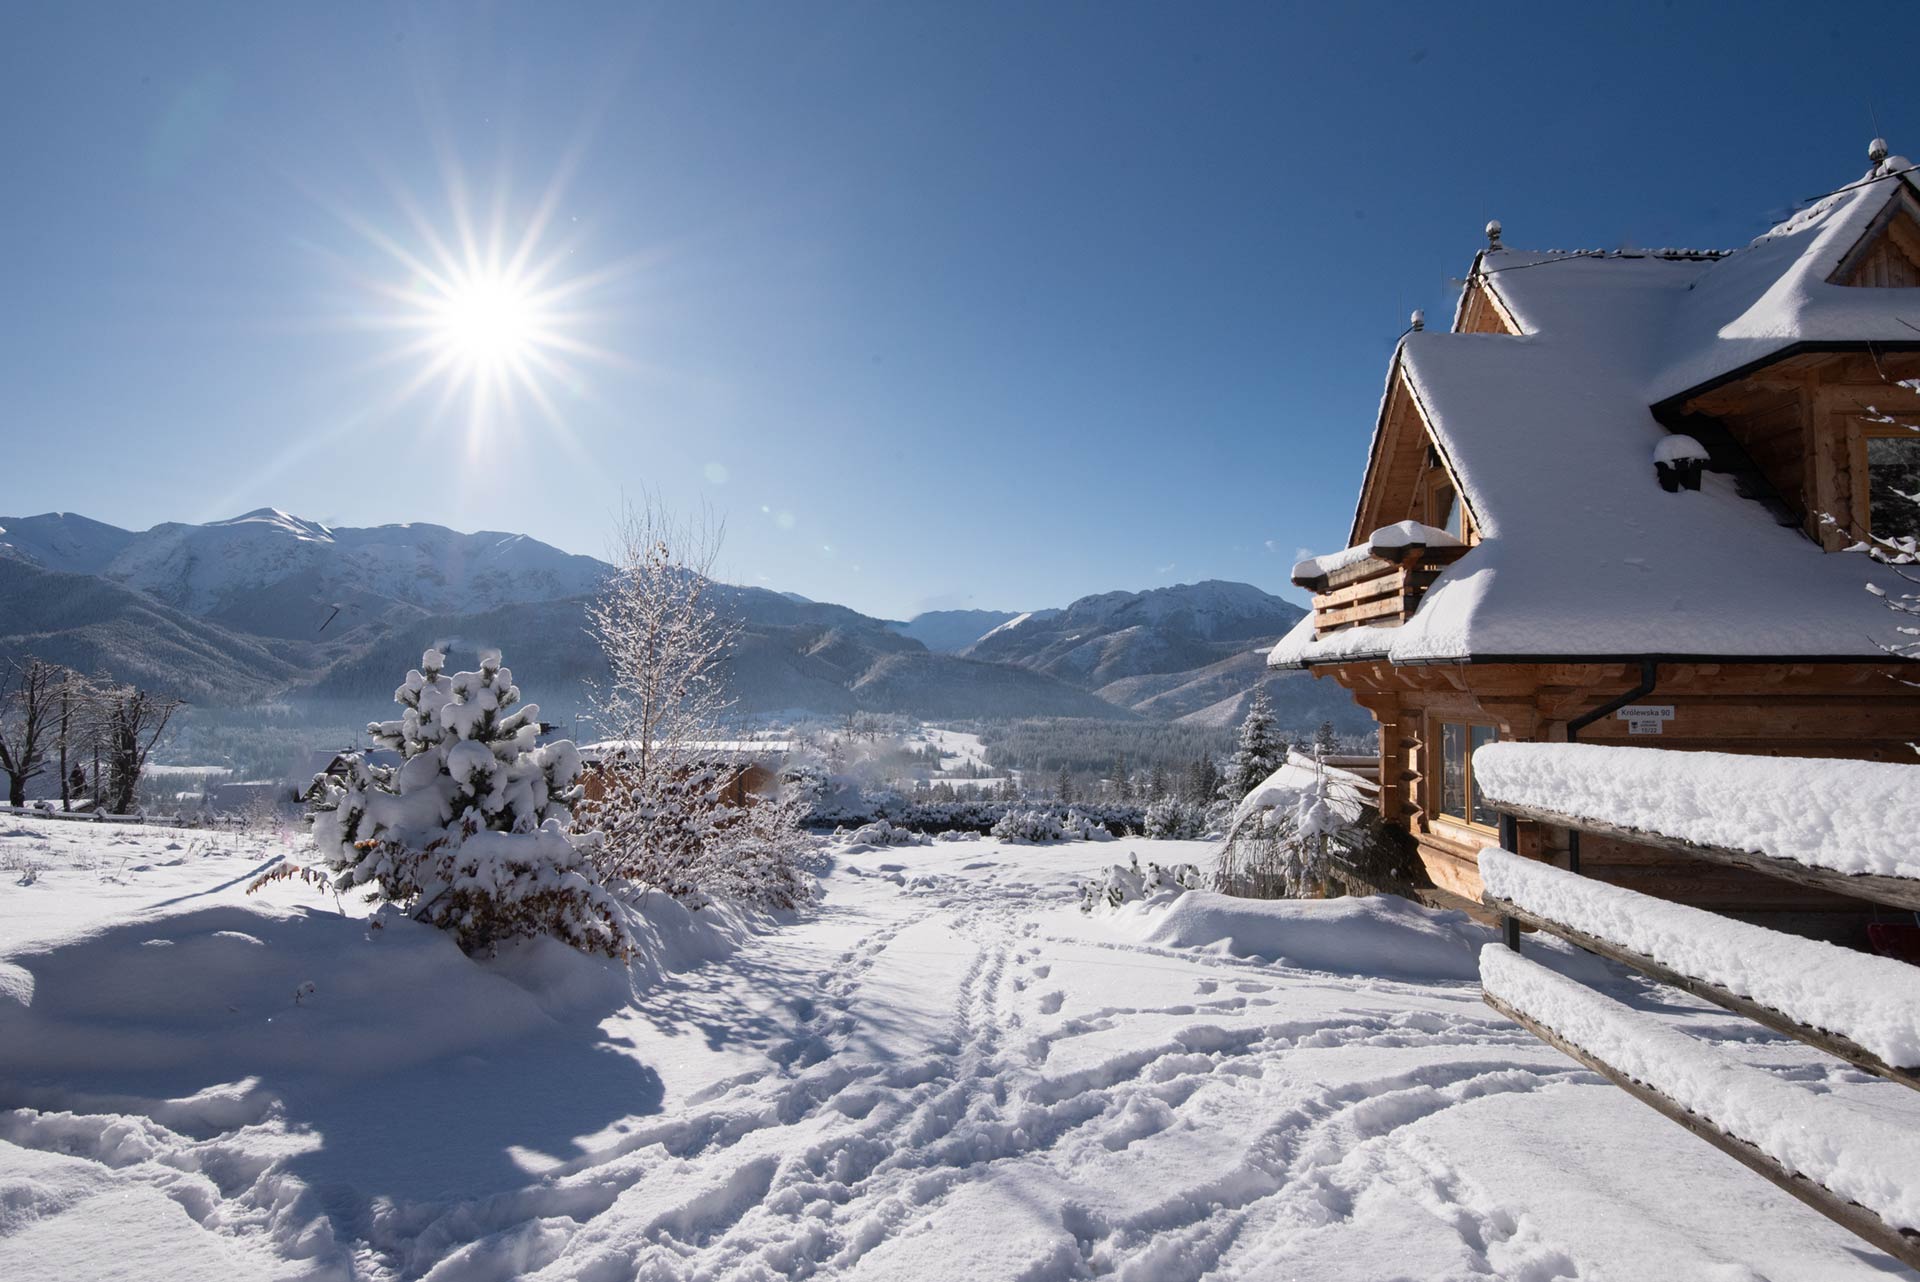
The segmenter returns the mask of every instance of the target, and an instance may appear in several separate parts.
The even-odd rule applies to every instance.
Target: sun
[[[434,212],[399,189],[388,217],[333,207],[373,253],[350,258],[362,291],[348,323],[381,336],[371,367],[398,369],[401,378],[370,414],[383,419],[415,412],[428,401],[428,422],[463,419],[470,453],[502,438],[541,438],[578,450],[562,401],[589,396],[585,367],[628,363],[591,339],[619,319],[607,309],[607,293],[633,271],[634,259],[589,265],[590,249],[574,218],[560,216],[566,193],[562,176],[524,205],[504,185],[488,199],[475,200],[466,178],[450,177],[443,209]]]
[[[550,336],[545,333],[538,296],[522,281],[504,273],[482,273],[452,281],[441,296],[426,303],[438,343],[446,354],[471,372],[501,372],[526,364]]]

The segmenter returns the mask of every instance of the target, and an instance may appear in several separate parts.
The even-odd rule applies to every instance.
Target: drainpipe
[[[1653,692],[1657,683],[1657,662],[1643,658],[1640,662],[1641,676],[1640,683],[1632,689],[1568,722],[1566,728],[1566,742],[1576,744],[1580,732],[1593,723],[1615,712],[1621,708]],[[1568,832],[1568,869],[1574,873],[1580,873],[1580,832],[1571,828]]]

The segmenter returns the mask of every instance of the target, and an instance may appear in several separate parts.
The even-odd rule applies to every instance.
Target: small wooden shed
[[[787,740],[739,740],[703,742],[686,746],[684,753],[698,763],[719,768],[726,777],[719,794],[723,804],[739,808],[777,795],[782,782],[781,768],[793,745]],[[632,749],[633,744],[618,739],[584,745],[580,749],[583,765],[582,785],[585,799],[595,802],[604,796],[606,762]]]

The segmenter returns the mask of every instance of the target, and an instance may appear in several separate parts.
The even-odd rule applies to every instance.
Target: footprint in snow
[[[1064,1001],[1064,992],[1056,990],[1042,995],[1039,1002],[1039,1008],[1042,1014],[1056,1014],[1061,1008]]]
[[[1195,989],[1199,995],[1210,995],[1217,991],[1219,982],[1209,979],[1199,981]]]

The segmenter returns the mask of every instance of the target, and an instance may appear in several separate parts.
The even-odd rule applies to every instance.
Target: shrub
[[[1369,892],[1382,888],[1403,889],[1426,882],[1417,859],[1412,857],[1403,833],[1382,821],[1368,799],[1339,772],[1298,759],[1266,782],[1242,809],[1231,830],[1215,877],[1215,888],[1225,893],[1252,898],[1311,898],[1339,892],[1350,881]]]
[[[931,844],[931,837],[905,828],[897,827],[885,820],[878,820],[848,832],[843,829],[835,834],[837,839],[851,845],[886,846],[924,845]]]
[[[569,831],[580,771],[579,754],[570,740],[538,746],[538,705],[517,706],[521,695],[496,653],[484,654],[478,671],[443,675],[444,655],[429,649],[394,697],[406,710],[401,719],[368,726],[376,745],[401,753],[399,766],[371,766],[359,753],[346,758],[346,776],[317,778],[310,805],[315,845],[327,875],[288,864],[255,882],[253,888],[283,875],[323,881],[338,893],[359,888],[421,920],[450,931],[467,953],[490,952],[506,939],[548,934],[588,952],[624,957],[633,946],[617,904],[598,879],[581,840]]]
[[[1160,896],[1175,897],[1188,890],[1199,889],[1202,874],[1197,866],[1190,863],[1166,866],[1150,862],[1143,871],[1136,854],[1130,854],[1129,866],[1111,865],[1103,876],[1088,881],[1081,886],[1081,912],[1090,913],[1099,908],[1117,908],[1126,903],[1145,901]]]
[[[1180,799],[1169,797],[1150,803],[1143,817],[1143,833],[1147,838],[1196,840],[1204,837],[1208,830],[1208,813],[1202,806]]]
[[[859,792],[849,789],[818,799],[806,822],[815,827],[854,827],[884,819],[896,826],[929,832],[969,831],[988,835],[1005,816],[1017,812],[1056,815],[1064,822],[1070,814],[1115,836],[1141,829],[1144,809],[1132,804],[1080,803],[1073,805],[1047,800],[1013,802],[978,799],[912,802],[893,792]]]

